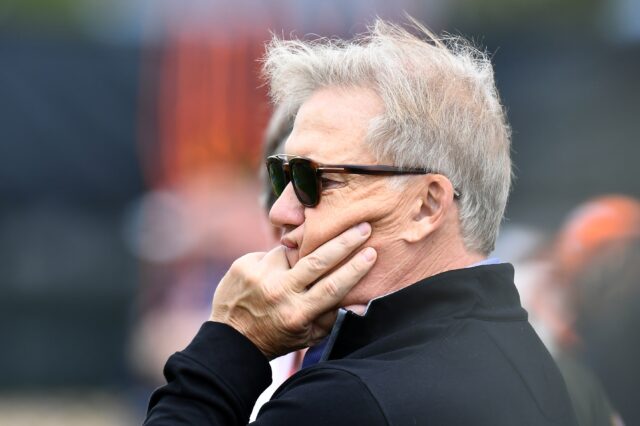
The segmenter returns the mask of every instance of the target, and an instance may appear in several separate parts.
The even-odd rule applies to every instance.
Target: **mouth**
[[[281,238],[280,243],[284,246],[289,249],[294,249],[298,248],[298,245],[296,241],[295,241],[287,235],[286,235]]]

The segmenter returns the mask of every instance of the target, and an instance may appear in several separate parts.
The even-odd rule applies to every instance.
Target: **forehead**
[[[371,120],[383,112],[382,102],[377,94],[373,90],[362,88],[323,88],[313,93],[311,97],[301,106],[296,117],[292,133],[286,143],[285,150],[286,154],[305,156],[319,162],[328,163],[347,163],[370,164],[375,163],[375,157],[364,143]]]

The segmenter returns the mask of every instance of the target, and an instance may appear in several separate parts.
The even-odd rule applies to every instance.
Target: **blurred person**
[[[367,34],[355,40],[284,41],[274,38],[268,47],[264,66],[274,102],[298,113],[285,146],[286,155],[269,156],[267,165],[277,198],[270,212],[271,223],[281,229],[281,245],[267,253],[252,253],[237,260],[219,284],[213,299],[211,316],[185,350],[171,356],[165,367],[166,384],[151,396],[146,424],[245,424],[256,397],[270,382],[268,359],[317,343],[331,330],[322,361],[290,377],[260,411],[255,424],[353,425],[370,424],[576,425],[561,373],[527,321],[513,282],[513,268],[487,256],[492,251],[507,200],[511,179],[510,132],[497,92],[489,59],[460,38],[442,41],[417,24],[420,36],[379,19]]]
[[[552,331],[558,324],[557,320],[551,323],[547,322],[549,318],[546,311],[558,309],[559,301],[556,291],[541,291],[541,288],[552,288],[551,263],[548,258],[549,252],[536,252],[515,262],[516,269],[515,280],[521,300],[522,306],[527,310],[529,321],[541,339],[552,355],[563,377],[579,426],[612,426],[619,419],[613,408],[605,391],[599,380],[591,368],[579,360],[572,354],[560,348]]]
[[[575,329],[580,338],[580,343],[575,349],[576,356],[593,369],[625,424],[630,425],[640,424],[640,409],[637,404],[640,393],[640,368],[637,363],[640,358],[640,334],[638,326],[640,322],[640,244],[640,238],[610,244],[593,263],[588,266],[577,280],[577,288]]]
[[[575,208],[568,216],[548,250],[549,269],[548,275],[539,286],[533,302],[538,309],[549,329],[554,344],[561,350],[569,350],[580,342],[575,330],[575,301],[578,296],[578,279],[589,265],[599,258],[611,246],[640,236],[640,202],[631,197],[620,195],[606,195],[588,200]]]
[[[627,280],[640,280],[639,274],[616,278],[616,274],[630,273],[631,268],[614,267],[612,253],[624,260],[627,255],[626,246],[640,237],[640,202],[630,197],[621,195],[606,195],[589,200],[574,209],[568,216],[547,253],[542,254],[542,261],[548,265],[533,289],[531,310],[540,320],[550,337],[550,345],[567,385],[580,425],[621,424],[620,416],[628,424],[638,424],[629,418],[629,404],[620,388],[631,389],[623,380],[617,385],[611,374],[602,374],[603,368],[581,354],[586,350],[590,353],[611,350],[614,341],[618,348],[616,352],[628,354],[634,346],[631,342],[626,350],[622,340],[613,336],[627,335],[632,339],[634,331],[629,324],[621,324],[617,334],[609,334],[612,342],[601,345],[594,344],[602,337],[585,339],[607,327],[594,326],[602,320],[609,325],[614,323],[601,317],[601,313],[613,310],[611,306],[597,308],[596,300],[607,301],[613,295],[623,292],[633,301],[633,290]],[[585,286],[584,281],[604,278],[594,271],[611,269],[610,276],[598,286]],[[634,368],[627,362],[626,366],[630,371]],[[621,313],[626,310],[620,305]],[[587,304],[584,298],[591,298]]]

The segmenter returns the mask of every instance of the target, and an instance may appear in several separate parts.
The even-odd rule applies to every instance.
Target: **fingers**
[[[320,277],[329,271],[367,240],[371,233],[371,226],[367,223],[362,223],[347,230],[337,237],[329,241],[318,248],[314,251],[298,261],[289,274],[299,291],[303,290]]]
[[[376,252],[372,247],[355,252],[371,235],[371,226],[365,223],[344,232],[296,263],[293,269],[289,268],[285,248],[281,246],[266,253],[251,253],[236,260],[219,284],[213,297],[211,320],[228,324],[247,337],[266,355],[270,357],[283,354],[292,349],[316,343],[329,332],[335,319],[336,310],[346,295],[370,269],[376,258]]]
[[[262,257],[262,262],[266,262],[273,271],[275,269],[280,270],[289,270],[290,266],[285,254],[286,248],[280,244],[265,254],[263,258]]]
[[[375,262],[377,254],[373,248],[369,247],[363,250],[338,269],[312,286],[307,292],[302,295],[304,302],[303,306],[307,307],[311,311],[306,314],[313,318],[322,313],[335,309],[349,292],[371,268]]]
[[[245,277],[249,275],[248,272],[252,272],[256,270],[255,265],[262,260],[266,253],[262,252],[256,252],[247,254],[235,260],[231,265],[226,275],[229,275],[234,278]],[[223,279],[219,285],[226,281]]]
[[[249,268],[264,258],[267,253],[263,252],[252,252],[254,253],[249,253],[242,256],[237,259],[233,262],[232,267],[240,269]]]

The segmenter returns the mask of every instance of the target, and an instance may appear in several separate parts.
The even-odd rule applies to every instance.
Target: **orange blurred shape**
[[[140,142],[141,160],[147,184],[151,187],[161,187],[178,183],[192,175],[202,175],[222,166],[238,175],[253,174],[259,162],[262,134],[266,125],[270,108],[266,91],[259,74],[260,64],[258,60],[264,52],[264,38],[250,33],[237,33],[230,39],[215,34],[204,34],[181,28],[173,31],[164,43],[159,53],[145,65],[141,78],[146,79],[155,76],[144,86],[147,91],[142,93],[143,125],[147,134],[143,133]]]
[[[612,243],[631,238],[640,237],[640,201],[626,195],[607,195],[592,199],[577,207],[569,216],[558,236],[555,249],[556,261],[563,276],[570,281],[574,277],[604,249]]]
[[[201,172],[221,164],[242,164],[246,167],[258,158],[261,136],[266,118],[266,94],[257,90],[260,84],[256,62],[261,53],[262,45],[260,41],[241,37],[232,45],[213,40],[193,39],[187,36],[177,40],[174,56],[169,54],[161,99],[162,111],[160,125],[161,142],[167,151],[164,161],[168,179],[173,182],[186,174]]]

